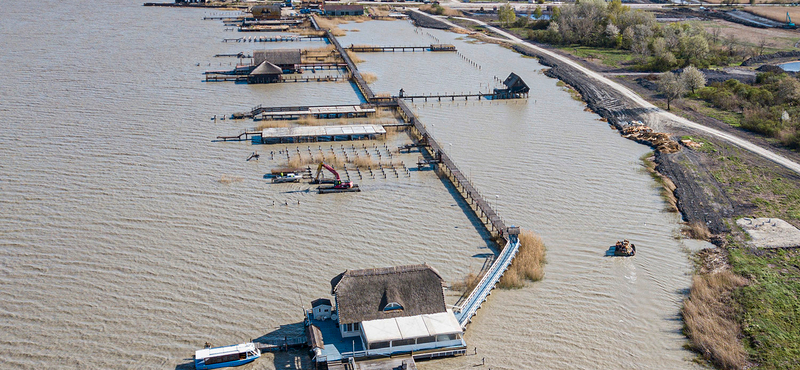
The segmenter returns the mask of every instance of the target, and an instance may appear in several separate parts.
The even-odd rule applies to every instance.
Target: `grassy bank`
[[[732,303],[732,296],[735,289],[746,284],[747,280],[727,270],[715,273],[694,275],[689,297],[685,301],[682,311],[685,327],[684,332],[690,340],[689,347],[697,352],[707,361],[723,369],[743,369],[747,362],[747,355],[739,340],[741,332],[740,326],[736,319],[736,312]]]
[[[800,249],[754,250],[740,248],[730,251],[730,263],[734,272],[747,278],[751,283],[735,291],[733,297],[739,308],[739,319],[745,339],[745,346],[752,360],[758,364],[758,369],[800,369],[800,297]]]

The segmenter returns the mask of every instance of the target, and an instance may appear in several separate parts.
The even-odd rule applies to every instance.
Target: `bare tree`
[[[658,82],[658,91],[662,93],[667,99],[667,109],[670,110],[672,101],[681,98],[685,92],[685,86],[679,75],[671,72],[665,72],[660,75]]]
[[[705,87],[706,81],[705,75],[699,70],[693,66],[687,66],[683,71],[680,76],[686,88],[690,89],[692,94],[694,94],[696,89],[700,89]]]
[[[759,51],[758,55],[763,55],[764,50],[766,46],[768,43],[766,37],[762,36],[759,40],[758,45]]]

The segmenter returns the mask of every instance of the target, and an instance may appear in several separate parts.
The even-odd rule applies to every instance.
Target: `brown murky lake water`
[[[5,3],[0,30],[4,43],[0,66],[0,154],[0,368],[183,368],[203,343],[232,344],[263,336],[298,332],[302,306],[329,293],[329,279],[344,270],[428,262],[450,282],[480,268],[491,243],[450,187],[430,171],[370,176],[347,172],[364,190],[358,194],[317,195],[308,184],[271,184],[263,175],[283,163],[284,152],[342,151],[352,144],[374,157],[409,141],[402,131],[379,141],[262,146],[244,142],[212,142],[217,135],[238,134],[253,122],[209,119],[258,106],[355,103],[360,98],[349,83],[251,85],[202,82],[202,71],[227,68],[232,60],[212,55],[273,47],[319,47],[321,42],[266,44],[222,43],[222,38],[239,37],[216,21],[200,20],[214,11],[142,7],[139,2],[44,1],[35,8],[24,2]],[[543,74],[538,63],[495,45],[478,44],[447,32],[415,29],[409,22],[349,23],[341,44],[416,45],[451,43],[482,68],[478,69],[454,53],[404,53],[360,54],[362,71],[376,73],[375,91],[396,93],[467,92],[495,87],[494,79],[515,71],[533,88],[527,101],[483,102],[414,102],[419,115],[508,223],[535,230],[548,244],[546,279],[517,290],[496,290],[468,328],[467,342],[479,355],[421,363],[421,369],[468,369],[485,358],[491,369],[614,368],[660,369],[692,368],[691,353],[684,350],[678,310],[689,279],[687,252],[699,245],[679,238],[679,215],[664,212],[664,202],[638,159],[650,149],[624,139]],[[308,361],[302,353],[267,355],[244,369],[297,368]],[[603,258],[604,250],[622,237],[638,244],[640,253],[633,259]],[[394,155],[390,161],[412,165],[418,154]],[[262,154],[261,161],[244,161],[254,149]]]

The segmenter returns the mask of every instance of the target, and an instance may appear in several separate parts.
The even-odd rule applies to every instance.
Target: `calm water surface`
[[[5,4],[0,30],[5,46],[0,58],[0,154],[0,330],[0,368],[181,368],[206,341],[221,345],[298,331],[302,305],[329,294],[329,279],[344,270],[428,262],[450,282],[479,269],[490,244],[447,184],[431,173],[356,179],[363,193],[318,196],[304,184],[270,185],[262,176],[283,163],[285,151],[342,151],[344,145],[378,145],[366,150],[372,157],[409,140],[402,132],[377,142],[268,146],[211,142],[218,135],[236,134],[254,123],[208,119],[259,105],[346,104],[360,99],[348,83],[249,85],[201,82],[203,70],[226,68],[232,60],[211,56],[269,47],[320,47],[320,42],[286,44],[221,43],[222,38],[239,37],[216,22],[200,20],[213,11],[141,7],[139,2],[45,1],[38,12],[22,1]],[[537,231],[549,246],[546,279],[519,290],[495,291],[468,328],[467,341],[480,355],[422,363],[421,369],[469,369],[483,357],[492,369],[603,368],[692,368],[691,353],[684,351],[678,309],[690,277],[686,250],[699,247],[678,239],[679,216],[663,212],[664,204],[638,159],[649,149],[622,138],[540,72],[540,64],[497,46],[472,43],[453,33],[416,29],[406,21],[350,23],[342,44],[425,45],[436,42],[456,44],[462,54],[481,65],[479,70],[454,53],[405,53],[361,54],[363,71],[376,73],[375,91],[397,93],[464,92],[490,89],[510,72],[517,72],[533,89],[527,102],[415,102],[419,115],[461,166],[509,223]],[[304,354],[267,355],[244,369],[298,368],[307,362]],[[639,244],[640,254],[631,259],[603,258],[604,249],[623,236]],[[244,160],[254,149],[263,153],[260,162]],[[416,153],[391,158],[409,164],[416,160]]]

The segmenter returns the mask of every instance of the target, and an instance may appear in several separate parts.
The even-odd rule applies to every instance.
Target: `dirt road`
[[[759,155],[800,174],[800,164],[793,161],[772,151],[759,146],[732,134],[699,124],[661,109],[647,101],[631,90],[597,72],[591,70],[570,59],[546,49],[537,46],[527,42],[509,33],[478,20],[467,18],[457,18],[476,23],[506,39],[494,38],[495,40],[520,44],[537,52],[557,60],[561,63],[565,64],[584,74],[589,78],[594,80],[600,85],[606,86],[629,100],[644,111],[649,112],[645,115],[646,123],[651,127],[675,125],[684,128],[688,128],[708,134]],[[464,29],[442,17],[436,18],[442,22],[454,28]],[[420,10],[412,9],[417,12],[422,13]]]

